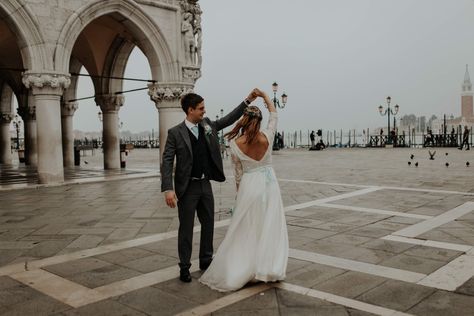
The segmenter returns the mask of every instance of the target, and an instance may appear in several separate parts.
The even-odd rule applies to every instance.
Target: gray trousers
[[[212,259],[213,253],[214,212],[214,200],[211,183],[206,179],[201,180],[191,180],[185,192],[178,202],[179,227],[178,234],[178,250],[180,262],[179,265],[181,269],[189,269],[192,251],[195,211],[201,224],[200,248],[199,257],[200,265],[208,265]]]

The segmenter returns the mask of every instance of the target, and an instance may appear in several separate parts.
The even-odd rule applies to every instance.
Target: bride
[[[262,120],[262,114],[259,108],[255,106],[249,106],[233,129],[226,135],[230,142],[232,161],[234,166],[237,189],[237,197],[232,219],[226,235],[219,248],[210,266],[201,277],[199,281],[213,289],[223,292],[237,290],[250,281],[257,280],[268,282],[283,280],[285,277],[288,258],[288,237],[283,205],[278,182],[271,164],[272,160],[271,151],[277,123],[277,112],[269,97],[263,91],[255,89],[257,96],[262,97],[269,112],[269,120],[267,128],[260,130],[260,124]]]

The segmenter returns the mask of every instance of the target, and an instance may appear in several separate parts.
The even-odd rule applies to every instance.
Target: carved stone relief
[[[192,87],[188,86],[167,85],[159,84],[148,84],[149,89],[148,93],[150,97],[157,105],[164,101],[177,101],[185,94],[193,92]]]
[[[69,75],[50,73],[24,73],[22,79],[23,84],[29,89],[37,89],[50,88],[54,90],[58,90],[58,92],[62,92],[63,90],[68,88],[71,82]]]
[[[95,97],[95,101],[98,106],[100,106],[102,112],[117,112],[119,111],[121,106],[123,106],[125,99],[126,98],[122,95],[100,95]]]
[[[0,123],[7,123],[7,124],[11,122],[13,119],[13,115],[9,113],[0,113]]]
[[[61,115],[64,116],[72,116],[78,108],[78,102],[65,102],[61,104]]]
[[[180,3],[182,11],[182,22],[181,27],[185,56],[185,64],[188,66],[195,66],[200,67],[202,63],[202,56],[201,52],[202,42],[202,38],[201,17],[202,11],[197,1],[189,0],[181,0]]]

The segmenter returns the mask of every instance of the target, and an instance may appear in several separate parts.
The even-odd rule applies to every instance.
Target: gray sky
[[[208,116],[214,118],[221,108],[226,112],[239,103],[253,87],[259,87],[271,93],[271,83],[276,80],[280,86],[279,94],[285,92],[289,95],[287,107],[280,111],[280,127],[286,130],[370,128],[386,125],[386,118],[380,117],[377,108],[389,94],[393,102],[400,104],[400,114],[432,115],[460,114],[460,94],[466,63],[472,66],[471,76],[474,80],[474,0],[273,0],[199,0],[202,9],[203,51],[202,78],[198,80],[195,90],[205,98]],[[145,92],[127,94],[126,105],[119,111],[125,130],[139,131],[157,129],[158,114]],[[83,101],[75,117],[75,128],[83,130],[100,130],[95,103]],[[126,75],[141,78],[150,76],[146,58],[137,49],[130,60]],[[90,81],[82,79],[79,96],[93,94]],[[125,89],[143,86],[128,82]]]

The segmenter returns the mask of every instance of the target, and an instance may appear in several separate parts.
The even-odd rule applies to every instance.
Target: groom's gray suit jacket
[[[176,157],[176,166],[174,180],[175,191],[178,199],[184,194],[190,181],[193,162],[192,147],[187,125],[183,122],[168,130],[168,134],[162,160],[161,173],[161,191],[173,190],[173,183],[172,178],[174,158]],[[206,117],[200,124],[204,130],[206,142],[214,167],[215,168],[211,168],[210,180],[221,182],[225,181],[225,176],[223,170],[223,166],[218,139],[218,132],[237,121],[242,116],[244,109],[248,106],[243,102],[227,115],[220,119],[213,121]]]

